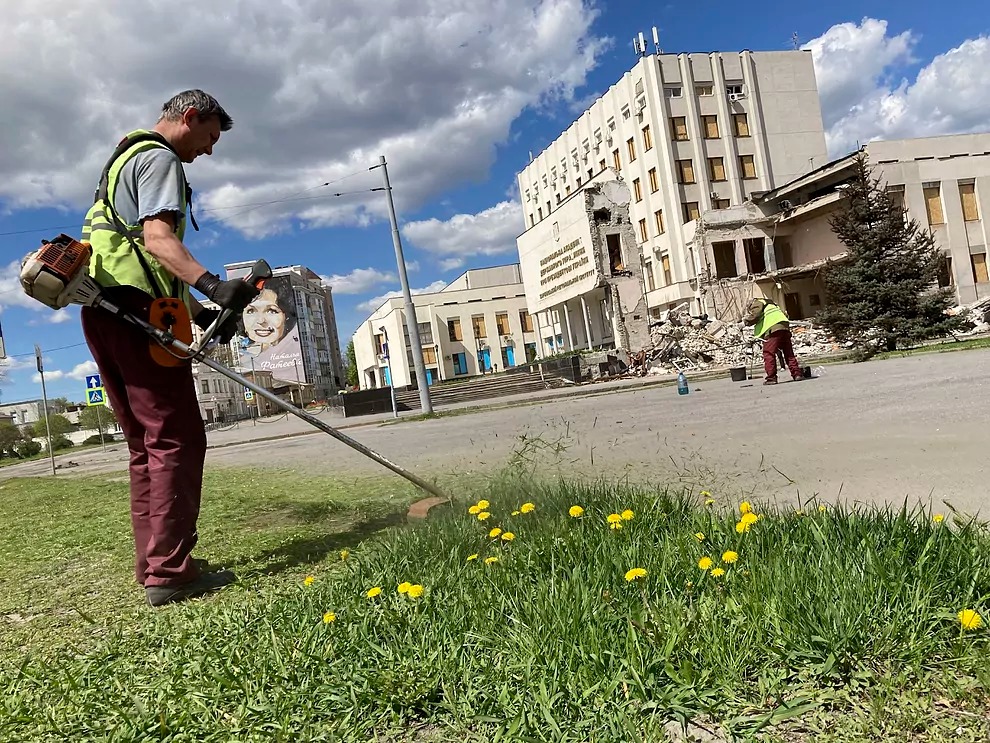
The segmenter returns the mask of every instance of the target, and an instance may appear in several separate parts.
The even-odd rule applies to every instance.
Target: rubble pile
[[[971,304],[958,306],[948,311],[949,315],[961,317],[969,327],[959,332],[958,335],[967,336],[981,334],[990,332],[990,298],[985,298]]]
[[[748,365],[757,357],[762,357],[761,342],[755,339],[751,328],[738,323],[730,323],[704,316],[698,317],[691,315],[686,303],[664,313],[660,319],[651,324],[651,346],[631,356],[630,372],[642,376],[674,373],[679,369],[696,370]],[[795,355],[810,356],[827,354],[838,348],[827,333],[807,321],[790,321]]]

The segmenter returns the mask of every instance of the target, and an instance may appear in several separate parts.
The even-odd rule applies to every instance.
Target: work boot
[[[764,386],[771,385],[776,385],[777,383],[777,379],[775,378],[766,378],[763,383]]]
[[[167,604],[181,601],[203,595],[210,592],[216,591],[236,581],[236,577],[230,570],[210,573],[204,573],[193,581],[183,584],[171,586],[151,586],[145,588],[146,598],[149,604],[154,607],[159,607]]]

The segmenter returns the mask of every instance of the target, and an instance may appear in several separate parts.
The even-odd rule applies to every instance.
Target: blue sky
[[[169,7],[183,21],[161,49],[139,48],[131,70],[108,69],[98,58],[99,38],[89,56],[37,63],[33,39],[44,22],[60,25],[65,34],[97,34],[115,23],[155,22],[148,0],[112,3],[62,0],[14,10],[16,31],[0,54],[0,67],[31,70],[31,76],[1,84],[3,144],[0,153],[0,316],[9,360],[0,389],[3,402],[41,396],[32,360],[34,343],[44,348],[49,395],[82,399],[84,374],[93,370],[74,307],[58,315],[22,296],[16,284],[16,263],[44,237],[77,230],[106,152],[122,132],[151,123],[167,95],[187,87],[206,87],[229,108],[236,121],[207,162],[190,165],[186,173],[200,197],[200,233],[190,233],[187,242],[200,261],[218,273],[226,262],[264,257],[274,265],[302,263],[328,279],[334,292],[342,348],[372,306],[398,287],[388,221],[378,171],[367,171],[382,153],[388,156],[413,289],[439,286],[467,268],[515,261],[514,236],[523,229],[515,191],[515,173],[575,118],[587,101],[616,81],[633,64],[632,35],[658,25],[664,52],[792,48],[794,35],[814,52],[832,154],[871,139],[990,129],[990,109],[982,79],[990,59],[990,10],[981,2],[956,2],[951,13],[932,13],[920,2],[762,3],[672,3],[571,0],[433,0],[420,3],[340,3],[347,23],[306,5],[259,23],[269,3],[246,0],[244,13],[210,13],[191,0],[177,0]]]

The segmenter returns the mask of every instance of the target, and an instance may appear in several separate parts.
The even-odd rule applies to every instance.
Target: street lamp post
[[[391,400],[394,418],[398,418],[397,402],[396,398],[394,374],[390,364],[390,348],[387,330],[383,325],[378,329],[383,333],[385,346],[385,354],[386,368],[388,371]]]

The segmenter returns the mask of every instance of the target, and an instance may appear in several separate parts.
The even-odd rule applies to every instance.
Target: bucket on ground
[[[747,377],[746,366],[739,366],[730,368],[730,373],[732,381],[736,382],[745,381]]]

